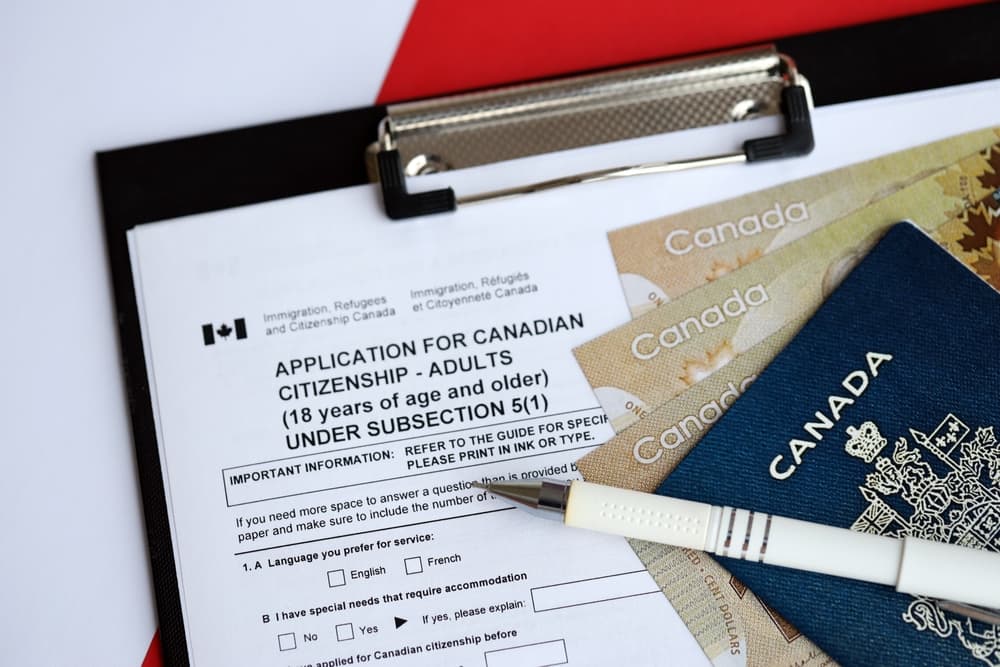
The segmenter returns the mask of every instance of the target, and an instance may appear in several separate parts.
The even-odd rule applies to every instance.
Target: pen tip
[[[480,482],[472,481],[474,482],[470,482],[471,486],[475,488],[486,490],[489,490],[489,486]]]

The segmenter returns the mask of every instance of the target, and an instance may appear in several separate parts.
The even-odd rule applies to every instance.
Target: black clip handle
[[[791,85],[781,90],[781,107],[785,120],[786,134],[749,140],[744,143],[743,148],[748,162],[767,160],[788,157],[805,156],[813,151],[814,141],[807,95],[804,87],[799,85]]]
[[[456,207],[456,198],[453,190],[448,188],[417,193],[408,193],[401,159],[398,149],[377,151],[377,167],[385,211],[390,219],[399,220],[431,214],[454,211]]]

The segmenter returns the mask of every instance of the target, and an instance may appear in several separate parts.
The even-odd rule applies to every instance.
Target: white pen
[[[985,608],[952,605],[951,610],[998,624],[1000,618],[991,609],[1000,608],[1000,553],[910,537],[900,539],[745,510],[702,503],[578,481],[545,479],[472,484],[570,526],[708,552],[724,557],[742,559],[892,586],[899,592]]]

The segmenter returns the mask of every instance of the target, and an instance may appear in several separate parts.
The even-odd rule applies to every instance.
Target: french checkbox
[[[297,648],[295,633],[278,634],[278,645],[280,651],[289,651]]]
[[[337,641],[349,641],[354,639],[354,631],[352,623],[346,623],[344,624],[339,624],[335,626]]]
[[[412,557],[404,559],[404,567],[407,575],[417,574],[423,572],[423,565],[421,557]]]
[[[338,587],[346,585],[345,571],[342,569],[327,571],[328,583],[329,587]]]

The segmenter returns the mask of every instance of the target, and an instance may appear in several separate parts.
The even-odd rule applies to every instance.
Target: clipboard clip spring
[[[750,84],[763,85],[748,66],[733,68],[733,58],[741,58],[737,65],[753,57],[758,68],[763,57],[769,82],[779,81],[781,85],[779,108],[784,120],[784,133],[744,141],[741,151],[674,161],[654,162],[596,170],[529,184],[458,197],[451,188],[409,193],[406,182],[406,170],[398,143],[396,123],[390,114],[380,122],[378,141],[374,148],[374,164],[387,217],[396,220],[452,211],[459,205],[483,202],[578,184],[727,164],[764,161],[806,155],[814,149],[811,115],[811,96],[807,81],[799,75],[792,60],[770,49],[749,51],[721,57],[730,59],[720,64],[729,67],[722,80],[737,94],[744,94]],[[702,103],[707,89],[704,81],[694,79],[707,67],[694,67],[687,60],[680,66],[667,64],[672,89],[654,98],[647,86],[622,87],[621,80],[609,79],[610,74],[590,75],[573,80],[571,94],[555,99],[549,83],[515,87],[507,94],[505,90],[455,97],[453,116],[470,125],[486,117],[491,131],[513,120],[522,122],[530,114],[549,114],[548,123],[558,111],[566,117],[567,98],[584,114],[613,113],[617,105],[671,104],[687,95],[696,103]],[[441,109],[450,99],[422,104],[428,108],[418,122],[411,122],[418,136],[429,136],[447,125],[449,120]],[[655,66],[626,70],[626,76],[645,76]],[[603,98],[597,112],[584,101],[589,97]],[[498,107],[488,96],[507,96]],[[434,172],[432,160],[420,154],[420,164],[429,164]],[[480,105],[470,112],[470,99]],[[698,126],[694,122],[670,128]],[[492,105],[484,105],[480,100],[485,96]],[[630,96],[641,100],[622,102]],[[653,75],[659,75],[665,70],[653,70]],[[471,133],[464,127],[465,137]]]

